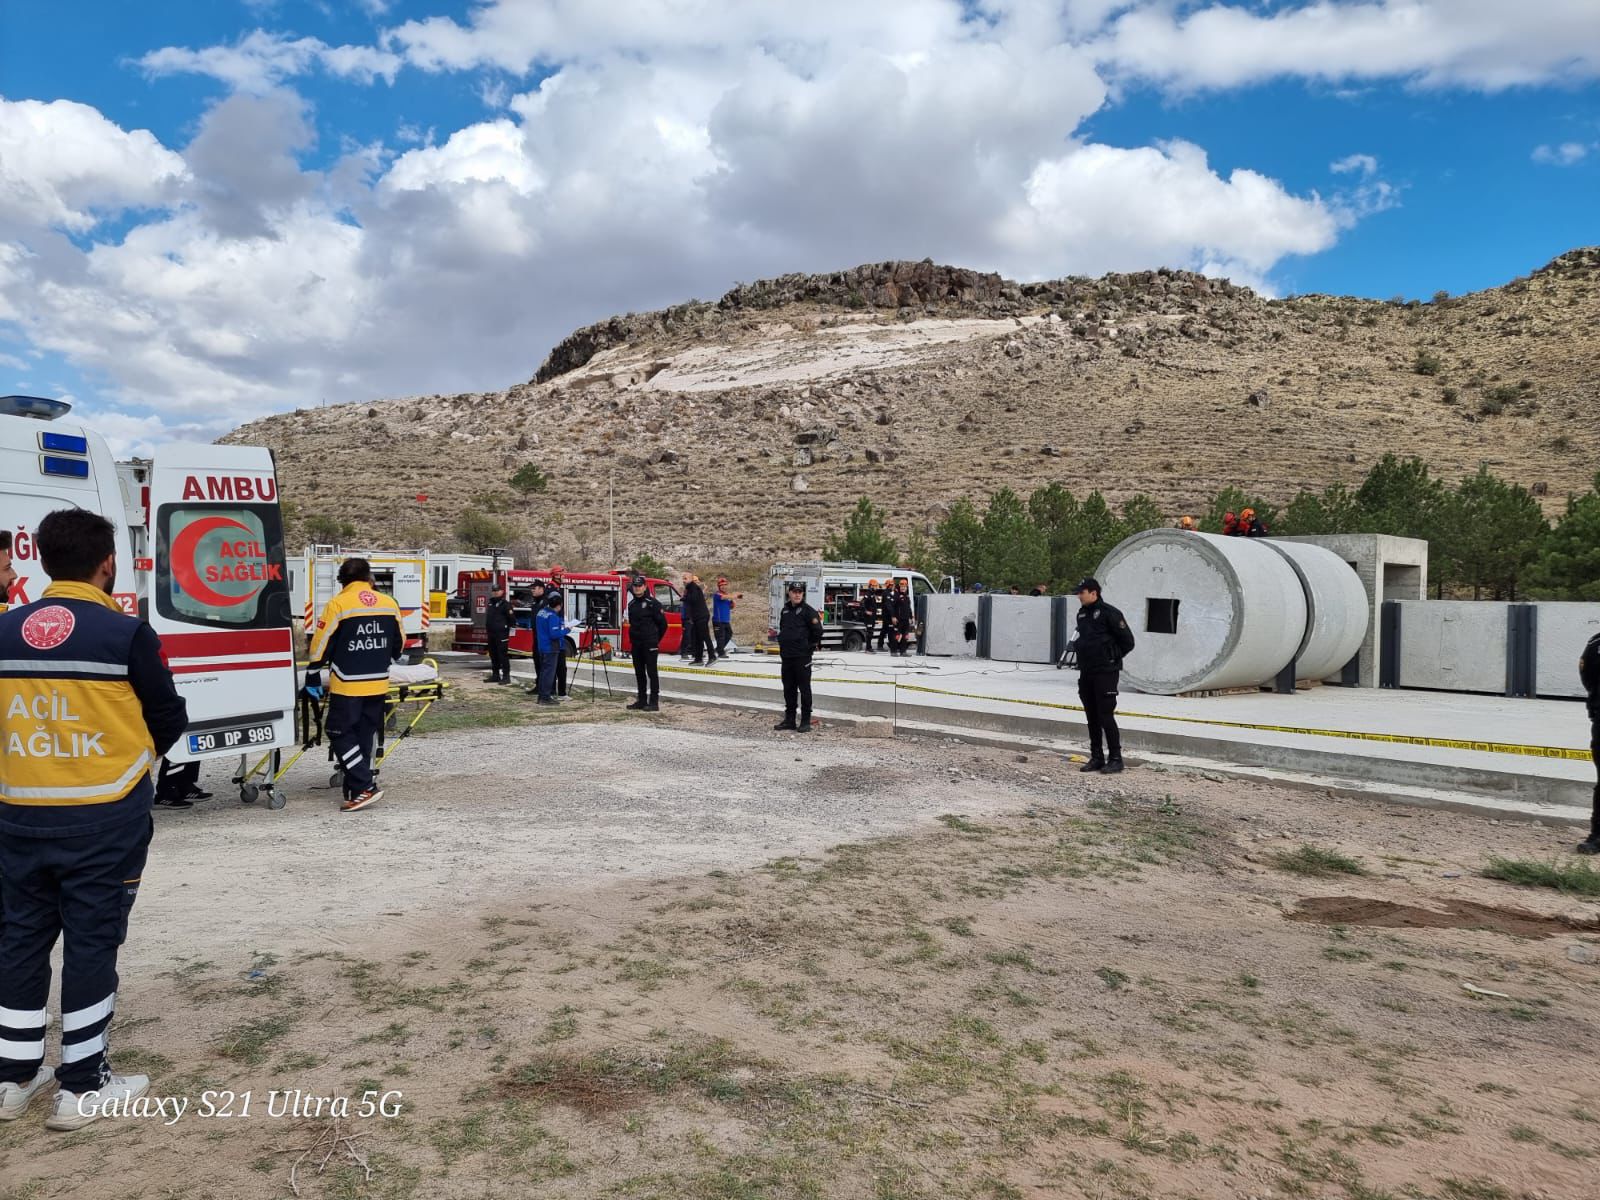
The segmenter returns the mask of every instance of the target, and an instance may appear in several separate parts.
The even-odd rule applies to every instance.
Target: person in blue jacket
[[[711,598],[712,606],[712,625],[715,638],[715,652],[718,657],[726,658],[728,654],[727,647],[733,638],[732,613],[737,601],[743,598],[743,594],[731,594],[729,580],[724,576],[717,579],[715,592]]]
[[[562,613],[563,601],[560,591],[553,590],[547,595],[545,605],[537,615],[535,628],[536,642],[539,653],[539,705],[554,705],[558,703],[555,697],[556,672],[565,640],[564,618]]]

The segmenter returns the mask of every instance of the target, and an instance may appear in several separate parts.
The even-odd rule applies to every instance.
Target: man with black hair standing
[[[658,664],[660,642],[668,630],[668,622],[661,604],[649,591],[646,577],[634,576],[631,585],[632,594],[627,611],[630,651],[636,678],[637,700],[626,707],[633,710],[658,711],[660,690]]]
[[[716,662],[717,654],[710,627],[710,611],[703,587],[697,576],[689,574],[684,577],[685,583],[683,591],[683,620],[687,633],[688,647],[692,656],[692,664],[697,666]]]
[[[892,649],[892,614],[894,603],[894,582],[892,577],[887,577],[882,583],[879,593],[879,626],[877,648],[882,651],[887,646]],[[869,629],[869,646],[871,641],[871,634]]]
[[[1591,722],[1591,756],[1596,766],[1597,780],[1594,792],[1590,831],[1588,838],[1577,846],[1577,853],[1587,855],[1600,855],[1600,632],[1588,640],[1582,653],[1579,666],[1580,678],[1587,695],[1587,714]]]
[[[382,799],[383,792],[376,785],[373,766],[376,739],[384,718],[390,665],[402,656],[404,647],[400,609],[393,598],[376,590],[369,561],[355,556],[341,562],[337,576],[342,590],[329,601],[318,623],[310,648],[305,687],[314,696],[321,695],[326,670],[329,698],[326,725],[330,748],[343,774],[343,812],[356,812]]]
[[[121,611],[110,595],[117,572],[115,529],[108,520],[84,509],[50,512],[34,534],[41,567],[52,580],[40,600],[0,615],[0,741],[8,748],[0,760],[0,884],[5,920],[0,929],[0,1120],[18,1119],[53,1078],[59,1088],[46,1128],[68,1131],[80,1128],[145,1094],[148,1077],[113,1075],[106,1055],[118,984],[117,961],[144,868],[153,827],[151,768],[185,730],[188,716],[151,627]],[[61,989],[61,1066],[52,1073],[44,1064],[52,950],[58,939],[64,941]]]
[[[503,583],[496,582],[486,606],[485,627],[491,670],[490,681],[497,684],[507,684],[511,683],[510,672],[509,639],[514,623],[514,617]]]
[[[1075,589],[1080,603],[1074,639],[1079,671],[1078,691],[1086,715],[1092,754],[1080,772],[1120,773],[1124,768],[1121,752],[1120,732],[1115,719],[1120,670],[1123,659],[1134,649],[1134,638],[1122,613],[1103,601],[1098,580],[1086,576]]]
[[[777,636],[785,701],[785,716],[774,729],[810,733],[812,705],[811,674],[812,658],[823,641],[823,623],[817,611],[805,601],[806,584],[798,580],[791,580],[786,587],[786,602],[780,612]],[[797,707],[799,712],[798,725],[796,719]]]

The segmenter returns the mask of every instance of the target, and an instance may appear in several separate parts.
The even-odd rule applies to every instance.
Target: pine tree
[[[1518,584],[1539,554],[1549,528],[1536,499],[1521,485],[1508,484],[1481,465],[1477,473],[1464,479],[1443,508],[1450,521],[1440,529],[1442,554],[1454,565],[1462,582],[1472,584],[1474,600],[1487,590],[1496,599],[1516,599]]]
[[[884,529],[884,514],[873,506],[868,498],[862,497],[845,520],[842,536],[830,538],[824,549],[825,559],[836,562],[894,563],[897,552],[896,542],[887,536]]]
[[[1600,473],[1596,473],[1591,491],[1569,498],[1566,510],[1544,541],[1541,553],[1530,573],[1529,583],[1541,593],[1552,599],[1600,601]]]
[[[1021,499],[1008,488],[1003,488],[992,495],[982,522],[982,539],[979,563],[980,579],[992,590],[1013,586],[1024,588],[1045,579],[1049,570],[1049,552],[1045,536],[1033,522]]]
[[[964,589],[981,580],[975,573],[979,565],[983,539],[983,527],[970,500],[963,496],[953,504],[949,513],[938,525],[935,534],[940,565],[943,572],[953,575]]]

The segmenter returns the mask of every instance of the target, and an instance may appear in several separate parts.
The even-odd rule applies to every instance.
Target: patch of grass
[[[1475,1177],[1464,1180],[1453,1178],[1440,1179],[1441,1195],[1447,1200],[1510,1200],[1511,1194],[1506,1188],[1484,1177]]]
[[[986,827],[972,823],[963,816],[956,814],[944,814],[939,816],[938,820],[949,829],[966,834],[980,835],[989,832]]]
[[[956,936],[968,938],[975,936],[970,918],[964,917],[948,917],[938,922],[939,925]]]
[[[295,1021],[287,1015],[276,1015],[245,1021],[221,1032],[217,1040],[218,1052],[225,1058],[247,1065],[259,1065],[266,1060],[271,1047],[293,1027]]]
[[[1340,874],[1363,876],[1369,873],[1361,861],[1331,850],[1307,844],[1303,844],[1295,850],[1275,852],[1272,856],[1272,864],[1279,869],[1297,875],[1316,877],[1325,877]]]
[[[1119,990],[1129,982],[1130,977],[1122,971],[1107,966],[1103,966],[1096,969],[1094,973],[1106,986],[1110,990]]]
[[[1600,872],[1586,863],[1555,860],[1548,862],[1521,860],[1492,856],[1481,874],[1487,878],[1500,880],[1521,886],[1548,887],[1569,895],[1600,897]]]

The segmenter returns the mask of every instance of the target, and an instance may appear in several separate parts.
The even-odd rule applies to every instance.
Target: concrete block
[[[1042,663],[1052,662],[1052,600],[1048,597],[993,595],[991,599],[990,658],[999,661]]]
[[[979,595],[970,593],[957,594],[931,594],[926,597],[925,638],[925,653],[934,656],[976,658],[978,654],[978,625]]]
[[[1508,606],[1502,602],[1426,600],[1401,602],[1399,687],[1504,694],[1507,682],[1506,644],[1509,620]]]
[[[1566,602],[1540,602],[1536,607],[1536,694],[1541,696],[1582,698],[1584,694],[1577,672],[1578,659],[1588,639],[1600,631],[1600,603]]]

